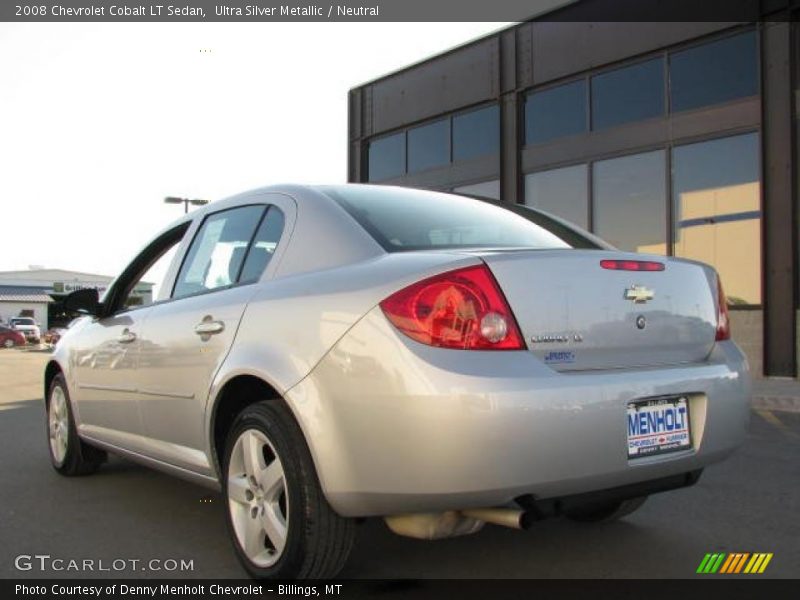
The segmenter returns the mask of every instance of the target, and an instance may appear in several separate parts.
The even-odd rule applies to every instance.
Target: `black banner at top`
[[[175,0],[13,0],[0,3],[0,21],[15,22],[324,22],[390,22],[394,21],[447,22],[490,21],[503,22],[528,20],[605,22],[620,21],[650,22],[671,21],[726,21],[788,20],[794,18],[794,10],[800,6],[797,0],[490,0]]]

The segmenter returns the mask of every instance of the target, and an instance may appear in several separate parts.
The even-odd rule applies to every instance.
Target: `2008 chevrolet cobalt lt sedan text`
[[[67,308],[87,314],[67,331],[46,368],[45,385],[50,454],[56,471],[68,476],[96,471],[108,451],[224,491],[233,548],[253,577],[329,577],[341,570],[353,542],[355,517],[381,516],[394,532],[426,539],[473,533],[487,523],[523,528],[552,514],[588,522],[616,519],[639,507],[649,494],[693,484],[705,466],[727,457],[744,439],[749,415],[750,376],[745,358],[730,337],[726,304],[716,271],[704,264],[670,257],[625,253],[558,218],[534,210],[455,195],[380,186],[273,186],[219,201],[182,218],[157,236],[114,281],[101,302],[95,290],[79,290],[66,299]],[[161,264],[161,284],[153,303],[145,302],[139,282],[150,280]]]

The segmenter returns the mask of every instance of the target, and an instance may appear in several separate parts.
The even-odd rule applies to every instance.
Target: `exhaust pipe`
[[[447,538],[476,533],[486,523],[517,529],[529,529],[536,518],[536,513],[517,509],[493,508],[477,508],[475,509],[453,510],[436,513],[417,513],[388,516],[384,517],[385,523],[396,534],[412,538],[429,540]]]
[[[488,523],[516,529],[529,529],[536,518],[525,511],[517,509],[493,508],[477,508],[461,510],[461,514],[467,517]]]

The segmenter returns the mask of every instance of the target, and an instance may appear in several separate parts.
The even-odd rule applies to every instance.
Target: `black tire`
[[[618,520],[632,513],[644,504],[648,496],[638,497],[601,505],[594,505],[572,509],[566,512],[565,516],[574,521],[588,523],[606,523]]]
[[[106,453],[82,441],[78,435],[74,420],[68,389],[63,374],[57,374],[51,383],[46,404],[47,414],[47,444],[52,466],[59,473],[65,476],[79,476],[94,473],[107,458]],[[66,451],[62,457],[56,456],[51,434],[51,413],[54,395],[58,393],[57,389],[62,390],[65,402],[63,407],[66,412]]]
[[[248,406],[236,418],[227,437],[221,478],[226,507],[226,519],[230,536],[237,556],[244,567],[252,577],[260,579],[302,579],[331,578],[337,575],[346,562],[354,540],[355,524],[352,519],[343,518],[333,511],[323,494],[311,456],[303,435],[291,412],[282,400],[267,400]],[[278,459],[283,473],[282,515],[285,519],[285,544],[279,553],[266,538],[267,552],[276,563],[261,567],[249,558],[238,538],[234,524],[234,512],[241,509],[242,502],[236,503],[229,494],[229,476],[241,478],[238,461],[231,472],[231,462],[237,441],[255,433],[264,436],[268,442],[259,448],[265,455],[265,462]],[[245,508],[245,512],[238,512],[241,536],[241,516],[251,509]],[[253,498],[252,486],[246,497]]]

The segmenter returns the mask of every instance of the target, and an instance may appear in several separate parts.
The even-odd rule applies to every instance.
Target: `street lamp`
[[[208,204],[210,200],[202,199],[191,199],[176,197],[164,197],[164,203],[171,204],[184,204],[185,210],[185,214],[189,213],[188,212],[188,208],[189,204],[196,206],[200,206]]]

